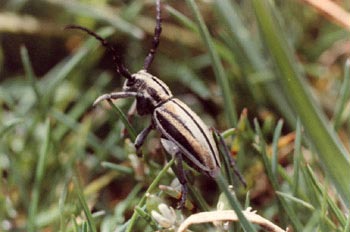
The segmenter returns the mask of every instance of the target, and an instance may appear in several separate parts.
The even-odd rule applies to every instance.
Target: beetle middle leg
[[[175,159],[177,160],[177,176],[181,185],[181,199],[178,205],[178,208],[182,209],[185,205],[186,200],[188,192],[188,190],[186,176],[183,166],[183,159],[182,154],[183,153],[179,152],[175,155]]]
[[[175,157],[176,161],[176,170],[174,170],[175,173],[181,185],[181,199],[178,205],[178,208],[183,208],[185,204],[187,196],[188,190],[186,176],[182,163],[183,163],[183,155],[182,153],[176,144],[171,141],[164,138],[161,138],[161,143],[164,148],[171,156]]]

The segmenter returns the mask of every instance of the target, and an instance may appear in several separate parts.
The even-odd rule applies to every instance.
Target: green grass
[[[163,29],[159,50],[150,71],[167,83],[174,94],[196,111],[207,124],[221,131],[248,185],[246,190],[233,175],[222,175],[215,182],[185,166],[189,174],[189,199],[184,210],[176,210],[175,228],[181,223],[181,219],[201,211],[215,210],[221,195],[227,197],[225,208],[236,210],[240,222],[231,223],[229,231],[259,231],[260,228],[249,222],[241,211],[249,206],[259,214],[282,228],[291,227],[295,231],[348,231],[350,224],[346,209],[350,206],[349,127],[349,62],[342,56],[326,52],[348,36],[347,32],[300,3],[292,0],[282,1],[240,1],[219,0],[211,2],[187,0],[187,5],[177,1],[163,1]],[[133,143],[138,133],[149,124],[150,118],[137,116],[128,124],[125,114],[133,101],[120,99],[112,104],[102,103],[93,109],[92,104],[100,94],[121,89],[124,80],[117,75],[110,56],[96,40],[76,31],[63,31],[64,25],[77,23],[94,29],[97,33],[120,46],[125,63],[132,73],[139,70],[149,49],[155,22],[155,8],[152,1],[116,1],[111,5],[103,1],[88,3],[81,1],[45,1],[40,4],[9,0],[2,4],[0,14],[7,17],[3,24],[12,25],[14,19],[23,21],[25,15],[30,15],[38,25],[23,29],[24,22],[11,27],[11,31],[0,27],[0,174],[0,231],[156,231],[163,224],[150,215],[162,203],[175,208],[180,196],[179,189],[174,185],[173,160],[165,155],[160,146],[158,133],[152,132],[142,148],[143,157],[136,156]],[[192,231],[217,231],[212,224],[191,226]],[[325,65],[320,62],[320,56],[326,54],[334,55],[335,63]],[[232,183],[235,194],[231,194],[228,183]],[[227,174],[228,161],[222,160]]]

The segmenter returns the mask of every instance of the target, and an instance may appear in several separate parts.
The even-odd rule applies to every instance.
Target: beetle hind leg
[[[235,161],[230,154],[229,148],[228,147],[225,142],[223,137],[220,133],[216,128],[212,128],[212,129],[216,136],[219,140],[219,142],[222,146],[224,150],[224,156],[225,154],[228,158],[230,162],[231,167],[232,167],[235,174],[238,178],[239,180],[243,185],[246,189],[247,185],[246,182],[244,178],[241,173],[240,173],[238,169]]]

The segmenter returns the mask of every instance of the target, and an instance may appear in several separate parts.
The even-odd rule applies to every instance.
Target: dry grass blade
[[[350,14],[338,5],[333,2],[329,0],[301,0],[304,2],[312,6],[316,9],[321,13],[323,14],[332,21],[333,21],[337,24],[349,30],[350,28]]]
[[[11,12],[0,12],[0,32],[7,33],[21,33],[30,34],[53,35],[61,35],[61,28],[58,28],[55,24],[41,21],[37,18],[29,15],[22,15]]]
[[[181,232],[185,231],[190,225],[210,222],[227,221],[238,221],[238,218],[234,210],[222,210],[220,211],[204,212],[193,214],[184,221],[180,226],[177,232]],[[244,215],[247,219],[249,221],[262,227],[267,231],[276,232],[287,232],[288,230],[284,230],[270,221],[264,218],[257,214],[249,208],[243,211]]]

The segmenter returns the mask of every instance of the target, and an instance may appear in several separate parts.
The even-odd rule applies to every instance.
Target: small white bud
[[[158,207],[158,208],[160,212],[159,214],[157,211],[153,210],[151,212],[152,217],[158,222],[158,224],[164,228],[169,228],[175,225],[176,221],[176,214],[173,208],[171,207],[169,207],[165,204],[161,203]]]

